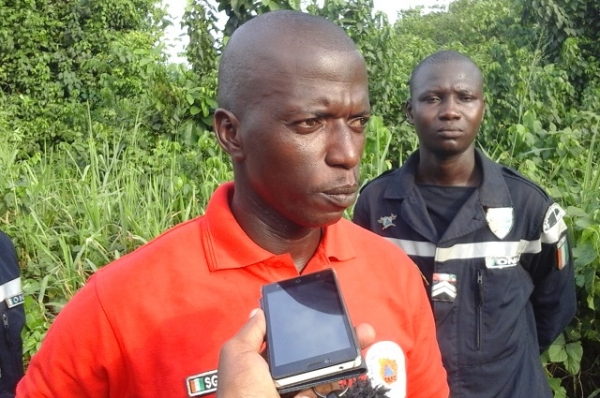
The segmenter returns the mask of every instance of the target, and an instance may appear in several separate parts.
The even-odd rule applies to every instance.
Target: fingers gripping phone
[[[358,376],[366,372],[366,368],[357,339],[338,285],[335,273],[332,268],[315,273],[309,274],[263,286],[261,304],[266,316],[268,361],[273,380],[280,393],[304,389],[319,384]]]

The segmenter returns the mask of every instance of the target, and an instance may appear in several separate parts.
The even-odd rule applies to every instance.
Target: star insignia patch
[[[389,215],[391,216],[385,216],[381,217],[378,221],[378,223],[382,224],[382,230],[384,230],[392,226],[396,226],[395,225],[393,222],[396,218],[397,216],[394,214]]]

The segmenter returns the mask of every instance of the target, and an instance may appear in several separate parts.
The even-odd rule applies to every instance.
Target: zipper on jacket
[[[478,299],[477,303],[476,326],[476,342],[477,350],[480,351],[481,347],[481,335],[482,323],[483,301],[483,274],[481,269],[478,269],[477,274]]]
[[[8,318],[5,312],[2,312],[2,319],[4,336],[7,342],[8,347],[10,350],[11,342],[9,338],[8,329],[9,325]],[[0,382],[2,378],[2,362],[0,359]]]
[[[7,314],[4,311],[2,314],[3,327],[6,340],[9,346],[12,346],[12,339],[10,335],[9,326],[10,326],[9,323]]]
[[[7,356],[12,357],[11,359],[13,363],[12,365],[16,371],[19,367],[19,363],[17,355],[22,355],[21,352],[16,352],[16,347],[14,342],[10,333],[10,325],[7,312],[2,312],[2,320],[5,337],[7,343],[8,351]],[[0,373],[0,379],[1,377],[1,371]]]

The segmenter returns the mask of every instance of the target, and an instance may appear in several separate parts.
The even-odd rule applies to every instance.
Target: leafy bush
[[[217,0],[218,7],[230,17],[223,36],[216,28],[215,9],[205,0],[191,0],[183,22],[191,38],[187,53],[190,65],[168,65],[159,40],[165,23],[164,12],[151,0],[120,0],[65,2],[42,0],[0,0],[0,136],[0,226],[14,238],[23,271],[27,313],[26,358],[34,353],[57,312],[95,270],[148,241],[172,225],[200,214],[216,185],[232,177],[230,165],[209,130],[215,106],[216,64],[223,44],[240,23],[260,13],[276,9],[304,9],[337,22],[355,39],[368,64],[373,115],[369,128],[361,175],[364,182],[401,163],[419,144],[404,114],[410,72],[421,59],[438,49],[451,48],[469,54],[484,71],[487,114],[477,142],[492,158],[515,168],[542,185],[565,207],[573,235],[578,295],[578,317],[543,356],[556,397],[592,397],[600,394],[600,331],[596,317],[600,301],[600,209],[597,193],[600,189],[600,58],[598,54],[598,3],[592,0],[454,0],[447,11],[439,10],[424,15],[421,8],[403,11],[394,26],[381,14],[374,13],[372,0],[334,0],[302,2],[297,0],[239,1]]]

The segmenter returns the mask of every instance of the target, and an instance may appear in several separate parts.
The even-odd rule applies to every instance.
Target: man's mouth
[[[346,185],[329,189],[323,192],[330,202],[337,206],[341,208],[346,208],[351,206],[355,202],[358,191],[358,185]]]
[[[455,138],[459,137],[463,135],[463,131],[455,128],[449,127],[450,128],[445,128],[438,130],[438,134],[443,137],[446,138]]]

